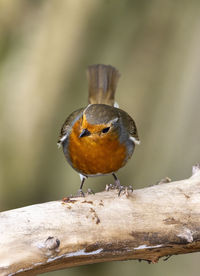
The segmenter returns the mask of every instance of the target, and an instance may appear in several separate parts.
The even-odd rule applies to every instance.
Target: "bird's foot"
[[[82,189],[79,189],[77,193],[77,196],[80,197],[85,197],[85,195],[94,194],[95,194],[93,190],[89,188],[87,191],[87,193],[85,194]]]
[[[93,190],[89,188],[87,192],[87,195],[91,194],[95,194]]]
[[[122,192],[127,196],[128,196],[130,191],[131,193],[133,192],[133,188],[130,184],[130,186],[125,186],[121,185],[119,180],[118,180],[114,182],[116,183],[114,184],[107,184],[105,189],[106,191],[113,190],[118,190],[118,196],[120,196]]]
[[[127,186],[120,185],[120,187],[118,189],[118,195],[119,197],[122,192],[128,197],[130,192],[132,193],[133,191],[133,187],[131,185]]]
[[[82,189],[79,189],[77,193],[77,196],[80,197],[85,197],[85,195]]]
[[[118,196],[119,196],[123,193],[124,194],[128,194],[128,187],[123,185],[121,185],[117,187],[118,192]]]
[[[128,191],[133,192],[133,187],[131,186],[127,186],[129,187],[121,185],[119,180],[115,174],[116,173],[112,173],[113,177],[114,177],[115,183],[113,184],[106,185],[106,186],[105,190],[107,191],[116,189],[117,191],[118,189],[118,196],[120,196],[120,195],[124,190],[124,192],[128,198],[129,193],[130,192]]]
[[[120,196],[120,195],[124,190],[124,192],[126,195],[127,196],[129,195],[129,191],[133,192],[133,187],[131,186],[127,186],[129,187],[120,184],[120,180],[116,177],[117,176],[113,174],[115,181],[114,187],[118,190],[118,196]]]
[[[107,184],[105,188],[106,192],[107,191],[111,190],[116,189],[115,185],[111,184]]]

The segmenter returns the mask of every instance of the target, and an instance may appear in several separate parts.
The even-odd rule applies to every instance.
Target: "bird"
[[[125,165],[132,155],[136,144],[140,143],[138,133],[135,122],[127,112],[119,108],[117,103],[115,103],[115,94],[120,74],[116,68],[110,65],[98,64],[88,66],[87,70],[88,86],[89,88],[88,105],[76,110],[69,115],[62,126],[59,138],[57,143],[59,147],[62,146],[64,155],[73,169],[79,173],[81,181],[79,192],[80,195],[84,195],[83,190],[83,184],[88,177],[98,176],[110,174],[114,177],[115,187],[120,187],[120,182],[115,173]]]

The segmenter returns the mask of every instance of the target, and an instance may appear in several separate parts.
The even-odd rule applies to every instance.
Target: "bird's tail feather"
[[[89,90],[89,103],[92,104],[101,104],[114,105],[114,98],[118,80],[120,76],[118,70],[113,67],[109,65],[108,65],[96,64],[98,65],[93,65],[89,66],[87,71]]]

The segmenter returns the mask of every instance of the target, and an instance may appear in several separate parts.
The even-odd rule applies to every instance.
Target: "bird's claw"
[[[106,191],[112,190],[116,188],[115,185],[111,184],[107,184],[105,188]]]
[[[118,196],[120,196],[120,195],[124,190],[124,192],[128,198],[129,192],[133,192],[133,187],[131,185],[127,187],[128,186],[124,186],[120,184],[119,180],[114,182],[116,183],[114,184],[107,184],[105,190],[107,191],[116,189],[117,191],[118,189]]]
[[[80,197],[85,197],[85,195],[82,189],[79,189],[77,193],[77,196]]]
[[[124,193],[126,196],[127,198],[129,196],[129,192],[133,193],[131,192],[133,192],[133,187],[131,185],[127,187],[128,186],[123,186],[121,184],[118,190],[120,191],[118,191],[118,195],[119,197],[123,190],[124,192]]]
[[[87,195],[91,194],[95,194],[93,190],[89,188],[87,192]]]

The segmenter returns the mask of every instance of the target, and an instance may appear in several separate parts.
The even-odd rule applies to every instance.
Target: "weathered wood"
[[[180,254],[200,251],[200,171],[195,166],[193,176],[185,180],[157,185],[139,190],[135,190],[127,196],[124,192],[119,198],[116,190],[106,191],[92,195],[88,195],[84,198],[68,198],[65,202],[59,201],[44,203],[8,211],[0,213],[0,275],[34,275],[45,272],[75,266],[92,263],[117,260],[142,259],[156,263],[160,257],[176,254]]]

